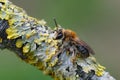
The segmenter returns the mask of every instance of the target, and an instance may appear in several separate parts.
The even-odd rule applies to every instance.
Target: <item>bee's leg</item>
[[[77,59],[76,56],[74,56],[71,58],[71,61],[74,65]]]
[[[77,55],[75,54],[75,50],[73,46],[72,45],[68,48],[69,54],[70,56],[71,54],[71,62],[74,64],[77,59]]]

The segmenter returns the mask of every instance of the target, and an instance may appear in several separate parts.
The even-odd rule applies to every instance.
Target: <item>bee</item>
[[[57,28],[56,33],[56,35],[54,39],[56,40],[60,40],[60,39],[64,42],[69,42],[75,45],[76,48],[80,54],[79,54],[82,58],[86,58],[90,56],[90,54],[96,54],[94,52],[88,44],[79,38],[75,32],[71,30],[67,29],[62,29],[60,28],[59,30],[59,26],[57,24],[56,20],[54,19],[55,24]]]

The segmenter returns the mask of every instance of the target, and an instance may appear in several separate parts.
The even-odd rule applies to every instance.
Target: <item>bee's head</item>
[[[63,29],[59,29],[55,31],[57,32],[56,33],[55,38],[56,40],[63,39],[64,36]]]
[[[55,26],[56,24],[56,29],[54,30],[56,34],[55,35],[54,39],[56,40],[63,39],[64,35],[64,31],[63,30],[60,26],[59,24],[58,26],[56,19],[54,17]]]

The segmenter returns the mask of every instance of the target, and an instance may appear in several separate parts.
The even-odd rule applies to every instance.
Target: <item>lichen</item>
[[[0,0],[0,19],[8,21],[8,23],[9,27],[5,28],[5,32],[6,34],[4,40],[1,37],[0,40],[0,48],[2,48],[1,45],[8,49],[13,51],[24,61],[30,64],[35,66],[39,69],[43,71],[43,73],[47,74],[51,76],[56,80],[104,80],[99,78],[105,75],[105,68],[98,63],[95,58],[91,55],[87,58],[78,57],[78,52],[76,49],[74,44],[69,44],[69,42],[62,43],[64,42],[61,40],[55,40],[54,38],[56,35],[55,30],[56,32],[56,28],[52,30],[50,27],[46,26],[46,22],[43,20],[38,20],[34,18],[28,16],[24,10],[11,3],[10,1],[6,0]]]

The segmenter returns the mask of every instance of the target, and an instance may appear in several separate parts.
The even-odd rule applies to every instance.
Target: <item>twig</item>
[[[24,10],[11,3],[10,1],[6,0],[0,0],[0,49],[4,49],[6,48],[16,53],[16,55],[24,61],[30,64],[35,66],[40,70],[41,70],[46,74],[50,75],[51,76],[56,80],[116,80],[111,76],[110,76],[108,72],[105,71],[105,67],[101,66],[92,55],[86,58],[77,57],[77,51],[74,44],[69,44],[69,42],[63,43],[62,44],[62,40],[55,40],[54,38],[56,34],[55,30],[49,29],[51,28],[47,26],[45,21],[43,20],[38,20],[34,18],[28,16]]]

